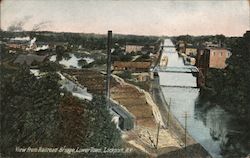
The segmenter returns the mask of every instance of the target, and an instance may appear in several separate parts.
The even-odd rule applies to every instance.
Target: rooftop
[[[20,54],[15,60],[14,63],[17,64],[22,64],[26,63],[27,65],[31,65],[34,61],[39,62],[40,62],[44,61],[47,56],[41,56],[33,54],[29,54],[25,55],[24,54]]]

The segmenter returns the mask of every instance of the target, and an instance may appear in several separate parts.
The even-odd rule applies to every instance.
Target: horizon
[[[173,36],[167,35],[146,35],[140,34],[142,35],[136,34],[130,34],[118,33],[114,32],[111,30],[107,30],[107,32],[106,33],[102,33],[86,32],[66,32],[60,31],[62,32],[54,31],[45,30],[41,31],[26,31],[28,30],[20,31],[14,31],[2,30],[2,32],[20,33],[30,32],[41,33],[47,32],[52,33],[64,33],[81,34],[92,34],[102,36],[106,36],[108,32],[108,31],[112,31],[113,36],[114,35],[129,36],[139,36],[156,37],[162,37],[167,38],[182,36],[190,36],[194,37],[207,36],[211,36],[222,35],[226,37],[243,37],[243,36],[246,32],[250,31],[250,30],[246,30],[242,35],[234,36],[227,36],[223,34],[210,34],[196,35],[188,34],[172,35]]]
[[[228,0],[224,1],[199,1],[195,0],[191,1],[173,0],[175,1],[147,1],[143,0],[131,1],[81,1],[75,0],[51,1],[45,0],[41,1],[29,0],[17,1],[19,0],[3,0],[1,3],[1,29],[5,31],[10,30],[19,29],[19,31],[30,31],[34,30],[39,31],[64,32],[94,34],[106,34],[107,30],[111,30],[116,34],[146,36],[176,36],[185,35],[198,36],[223,35],[227,37],[237,37],[242,36],[246,31],[250,29],[250,23],[249,0],[233,1]]]

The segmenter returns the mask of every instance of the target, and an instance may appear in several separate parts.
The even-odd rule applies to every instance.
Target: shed
[[[120,129],[125,130],[129,130],[134,128],[134,123],[135,117],[120,106],[116,104],[113,103],[112,108],[113,111],[120,116],[119,119],[119,125]]]

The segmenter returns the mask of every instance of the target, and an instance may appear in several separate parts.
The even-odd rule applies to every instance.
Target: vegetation
[[[212,36],[214,35],[200,36],[183,35],[177,37],[173,37],[172,39],[175,44],[178,41],[184,41],[193,45],[194,46],[198,47],[199,46],[203,43],[205,42],[209,42],[216,43],[216,44],[221,43],[223,47],[227,47],[232,45],[234,42],[235,44],[235,42],[238,37],[227,37],[223,35],[218,35]]]
[[[233,54],[232,55],[227,62],[228,64],[225,70],[210,69],[207,75],[206,85],[206,89],[205,94],[212,98],[216,101],[224,104],[226,109],[233,112],[237,115],[242,118],[246,118],[250,119],[250,97],[247,96],[250,92],[250,73],[249,69],[250,61],[250,32],[248,32],[241,38],[239,38],[233,46],[232,49]]]
[[[249,130],[250,126],[250,96],[249,98],[250,90],[250,72],[249,68],[250,62],[250,33],[249,31],[241,38],[237,39],[235,43],[232,47],[232,55],[227,62],[228,66],[223,70],[213,69],[209,70],[206,80],[206,87],[203,88],[202,91],[203,98],[208,99],[213,102],[220,105],[222,107],[232,115],[240,121],[243,129],[239,129],[243,132],[235,135],[229,136],[234,140],[240,141],[244,145],[246,149],[250,149],[250,145],[248,141],[250,138]],[[237,150],[237,145],[233,147]],[[235,154],[234,152],[230,154]]]
[[[59,33],[44,31],[37,32],[33,31],[12,32],[8,31],[0,31],[0,37],[10,38],[18,36],[30,36],[31,38],[36,37],[38,42],[54,42],[67,43],[68,45],[72,45],[75,49],[77,45],[80,45],[88,50],[95,50],[106,49],[107,39],[106,40],[106,35],[94,34],[74,33]],[[118,43],[122,45],[120,46],[124,46],[128,43],[139,45],[149,44],[150,45],[156,45],[158,44],[157,39],[158,41],[158,36],[146,36],[128,35],[124,35],[114,34],[113,37],[113,44]]]
[[[78,148],[91,147],[99,148],[108,147],[118,147],[121,145],[119,132],[111,121],[111,117],[105,103],[106,103],[103,97],[94,97],[93,101],[88,101],[80,100],[74,97],[60,88],[59,80],[59,76],[55,73],[53,71],[45,73],[42,77],[37,78],[31,74],[28,67],[21,67],[13,73],[2,66],[0,69],[10,73],[1,76],[1,88],[0,93],[1,111],[0,115],[1,123],[1,156],[13,156],[16,147],[63,147],[65,146],[69,148],[80,147]],[[27,155],[24,157],[31,157],[33,156]]]
[[[132,78],[131,73],[132,72],[128,70],[124,70],[122,73],[118,74],[117,75],[122,78],[125,79],[131,79]]]
[[[105,98],[95,97],[93,102],[82,101],[70,95],[66,95],[62,100],[60,107],[60,119],[58,145],[60,146],[69,145],[75,148],[77,147],[82,148],[92,147],[99,148],[107,147],[108,148],[113,148],[117,147],[120,143],[120,134],[113,123],[111,121],[111,116],[107,113],[109,113],[105,105]]]
[[[50,147],[56,136],[55,129],[57,128],[58,120],[57,122],[58,115],[57,111],[58,105],[60,98],[59,88],[60,86],[57,81],[58,81],[59,77],[55,74],[48,73],[47,75],[43,77],[38,79],[34,76],[30,74],[29,69],[25,68],[21,68],[20,70],[10,76],[2,76],[1,81],[1,93],[0,97],[1,105],[1,147],[3,154],[8,154],[13,152],[16,146],[35,146],[39,144],[41,146],[45,145]]]
[[[40,71],[43,72],[54,72],[62,70],[62,67],[59,63],[55,62],[45,61],[47,62],[40,63],[38,66]]]

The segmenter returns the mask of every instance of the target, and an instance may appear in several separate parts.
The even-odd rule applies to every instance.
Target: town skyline
[[[66,0],[49,2],[46,0],[42,1],[26,0],[22,1],[10,0],[9,1],[3,0],[1,3],[1,29],[4,30],[18,29],[15,31],[44,31],[63,32],[86,33],[106,34],[107,30],[113,30],[114,33],[119,34],[147,35],[156,36],[166,36],[191,35],[197,36],[202,35],[211,35],[222,34],[226,36],[242,36],[250,28],[249,19],[249,0],[235,1],[150,1],[100,1],[79,1],[75,0],[71,1]]]

